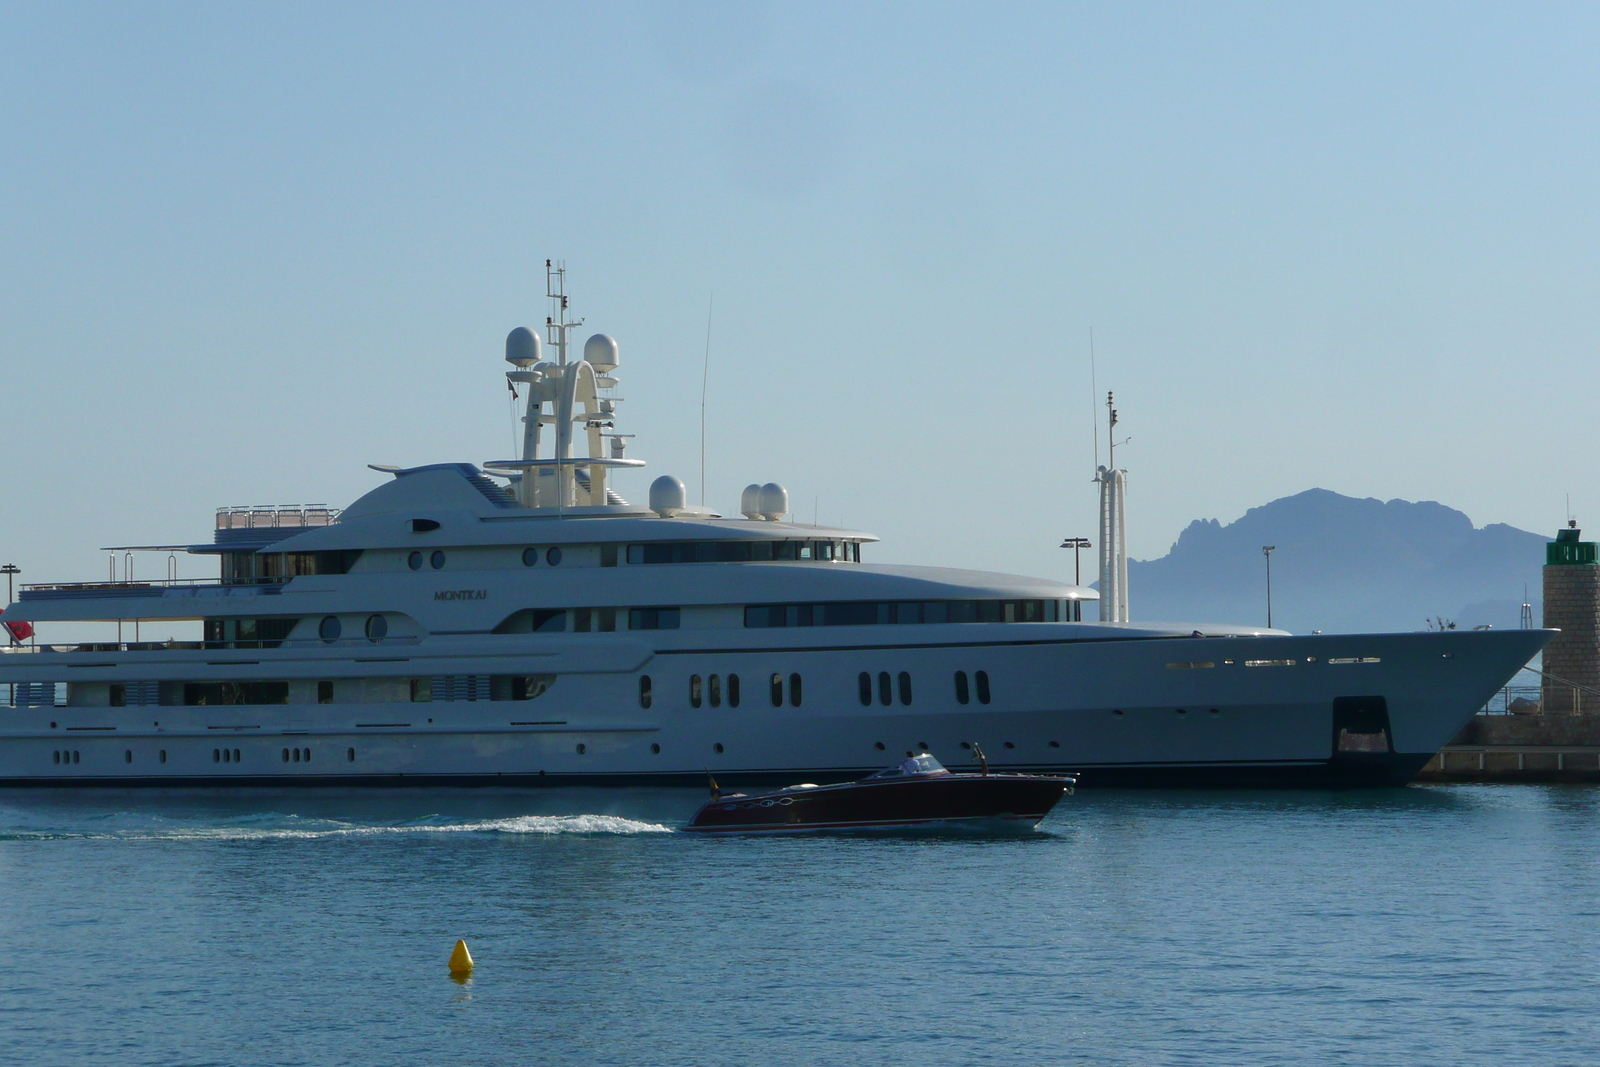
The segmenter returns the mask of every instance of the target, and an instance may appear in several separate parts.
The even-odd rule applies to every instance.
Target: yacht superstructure
[[[1084,621],[1095,591],[1069,583],[978,571],[872,563],[870,534],[788,521],[787,494],[775,483],[747,487],[736,519],[686,505],[682,483],[664,475],[651,485],[647,507],[623,501],[606,477],[613,469],[640,465],[617,428],[618,345],[600,333],[569,359],[570,320],[559,268],[552,268],[546,339],[520,327],[507,338],[508,382],[526,401],[522,455],[508,460],[378,469],[385,481],[341,511],[302,507],[221,509],[212,541],[186,550],[220,558],[218,579],[26,585],[3,617],[37,632],[0,653],[0,683],[12,696],[0,725],[0,784],[268,785],[703,781],[857,778],[901,753],[934,751],[954,767],[976,741],[998,771],[1077,772],[1082,784],[1372,784],[1405,782],[1551,635],[1544,630],[1300,636],[1248,626]],[[203,641],[49,644],[51,625],[74,620],[201,620]]]

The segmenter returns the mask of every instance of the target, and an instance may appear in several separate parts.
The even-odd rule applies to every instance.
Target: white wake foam
[[[592,836],[672,833],[672,827],[610,815],[578,814],[553,816],[527,815],[459,823],[426,821],[395,825],[360,825],[328,819],[302,819],[296,816],[258,815],[234,823],[206,826],[174,825],[175,820],[138,818],[135,825],[78,827],[15,827],[0,830],[0,839],[20,840],[79,839],[159,840],[207,840],[211,841],[317,839],[398,835],[441,834],[588,835]]]

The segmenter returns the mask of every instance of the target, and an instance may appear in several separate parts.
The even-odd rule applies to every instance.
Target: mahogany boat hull
[[[706,803],[683,828],[686,832],[709,833],[795,832],[859,829],[884,829],[938,825],[996,823],[1029,828],[1043,819],[1075,782],[1070,776],[944,774],[875,780],[808,788],[793,787],[765,794],[728,796]]]

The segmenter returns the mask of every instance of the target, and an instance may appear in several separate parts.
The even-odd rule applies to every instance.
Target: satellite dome
[[[602,333],[591,336],[584,344],[584,360],[600,372],[607,372],[616,368],[619,364],[619,351],[617,343],[611,336]]]
[[[662,475],[652,482],[649,491],[649,508],[665,519],[671,517],[685,508],[686,494],[684,484],[674,476]]]
[[[517,327],[508,334],[506,341],[506,360],[519,368],[527,368],[538,362],[541,357],[541,344],[538,336],[526,327]]]
[[[742,492],[740,500],[740,512],[748,519],[755,520],[761,518],[760,496],[762,488],[760,484],[749,484]]]
[[[769,521],[779,521],[789,510],[787,491],[779,484],[774,482],[765,484],[760,488],[759,499],[760,515]]]

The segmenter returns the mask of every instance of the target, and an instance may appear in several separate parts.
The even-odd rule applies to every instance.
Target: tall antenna
[[[583,324],[583,319],[567,321],[568,298],[564,291],[565,262],[555,264],[547,258],[547,295],[552,301],[552,315],[546,317],[547,339],[556,350],[558,366],[565,366],[567,362],[568,332],[573,328]]]
[[[1107,394],[1106,405],[1108,412],[1108,469],[1115,469],[1114,456],[1115,441],[1114,436],[1115,427],[1118,421],[1118,413],[1114,407],[1113,393],[1109,390]]]
[[[712,316],[714,308],[714,290],[708,301],[708,312],[705,351],[703,365],[702,398],[700,409],[701,420],[700,433],[700,504],[703,508],[705,504],[706,480],[705,470],[706,464],[706,406],[712,322]]]

